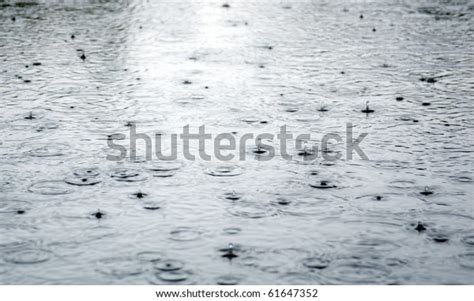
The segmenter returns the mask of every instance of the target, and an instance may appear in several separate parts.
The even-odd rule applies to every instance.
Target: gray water
[[[473,143],[474,42],[473,35],[473,1],[231,1],[226,9],[221,1],[137,1],[90,1],[34,3],[0,2],[0,284],[217,284],[474,284]],[[320,158],[312,162],[288,161],[279,157],[263,162],[250,151],[246,161],[226,163],[235,169],[232,177],[219,176],[221,162],[179,160],[169,163],[122,160],[118,162],[106,160],[108,135],[130,132],[127,123],[135,123],[140,133],[180,133],[187,123],[195,129],[204,123],[210,133],[278,133],[279,126],[286,125],[291,133],[311,133],[317,141],[325,132],[344,133],[346,123],[352,123],[356,133],[369,133],[361,145],[370,160],[358,158],[328,162]],[[322,180],[337,184],[328,190],[313,187]],[[367,100],[375,113],[361,113]],[[233,244],[232,259],[227,258],[229,242]],[[424,196],[425,186],[432,193]]]

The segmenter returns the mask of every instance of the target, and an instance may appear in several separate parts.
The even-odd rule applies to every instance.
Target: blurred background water
[[[183,283],[218,284],[473,284],[474,269],[473,194],[473,28],[474,1],[129,1],[0,1],[0,283],[7,284],[179,284]],[[130,123],[136,124],[138,133],[163,134],[180,133],[186,124],[195,129],[204,123],[210,133],[233,133],[237,139],[245,133],[276,133],[283,124],[293,134],[309,133],[316,140],[328,132],[344,134],[347,122],[353,123],[355,133],[369,133],[361,146],[369,158],[327,162],[320,158],[312,162],[288,161],[278,157],[264,163],[250,150],[247,160],[225,165],[232,176],[225,176],[219,162],[177,160],[173,162],[134,160],[108,161],[107,138],[116,133],[128,134]],[[361,113],[367,100],[374,114]],[[331,188],[321,189],[321,181],[331,182]],[[341,151],[343,146],[334,144],[334,151]]]

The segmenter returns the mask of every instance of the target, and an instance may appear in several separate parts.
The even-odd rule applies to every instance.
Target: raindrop
[[[157,262],[162,260],[163,256],[163,254],[159,252],[149,251],[144,251],[146,252],[141,252],[137,254],[137,258],[139,261],[148,262]]]
[[[176,241],[190,241],[198,239],[201,235],[202,233],[198,230],[188,227],[180,227],[170,232],[171,237],[169,238]]]
[[[367,114],[375,112],[374,110],[369,108],[369,101],[367,101],[366,104],[366,108],[360,111]]]
[[[326,105],[322,104],[318,107],[317,111],[321,112],[325,112],[329,111],[329,110]],[[341,73],[344,74],[343,70]]]
[[[99,178],[89,177],[83,177],[81,178],[73,176],[65,179],[64,181],[68,184],[79,186],[92,186],[98,184],[102,182]]]
[[[421,232],[426,231],[426,228],[422,223],[418,222],[415,228],[416,231]]]
[[[419,193],[426,196],[434,194],[433,193],[427,185],[424,190],[425,191],[423,191]]]
[[[130,195],[134,198],[141,199],[146,197],[147,196],[149,195],[146,193],[144,193],[140,191],[139,191],[135,193],[133,193]]]
[[[93,213],[90,215],[96,218],[96,219],[100,219],[104,217],[105,215],[105,213],[104,213],[99,210],[96,210],[98,211]]]
[[[0,213],[9,213],[24,214],[31,207],[31,203],[27,201],[25,201],[14,199],[3,199],[0,203]]]
[[[321,189],[326,189],[337,188],[337,186],[333,184],[332,183],[331,181],[327,180],[321,180],[321,181],[314,183],[310,183],[309,185],[314,188]]]
[[[253,219],[258,219],[277,215],[277,211],[273,208],[269,206],[248,201],[242,201],[237,203],[236,203],[231,207],[228,210],[229,213],[235,216]]]
[[[437,80],[435,78],[431,77],[421,77],[420,80],[421,81],[429,83],[435,83]]]
[[[107,135],[107,140],[111,141],[114,140],[125,140],[125,135],[120,134],[116,133],[117,134],[111,134]]]
[[[49,250],[35,249],[23,249],[21,250],[9,251],[4,254],[4,258],[5,262],[17,264],[36,264],[48,261],[51,258],[52,254]]]
[[[257,142],[257,144],[255,148],[253,149],[253,153],[260,155],[260,154],[264,154],[268,152],[268,150],[266,150],[263,146],[261,142],[261,141],[260,137]]]
[[[24,117],[24,119],[31,120],[36,119],[36,118],[33,114],[32,112],[29,112],[28,116]]]
[[[145,169],[146,169],[151,172],[154,177],[170,177],[175,175],[176,171],[180,169],[184,165],[182,162],[178,161],[171,161],[159,160],[161,161],[149,162],[146,164]]]
[[[45,195],[62,195],[72,193],[71,189],[65,182],[61,181],[43,181],[32,184],[30,187],[29,185],[28,191],[34,193]]]
[[[367,260],[356,258],[353,259],[341,260],[331,265],[331,269],[327,269],[326,275],[329,279],[329,284],[335,284],[339,283],[346,284],[387,284],[390,278],[391,272],[388,268],[386,268],[381,264]]]
[[[308,268],[313,269],[324,269],[329,266],[330,260],[320,257],[311,257],[303,260],[303,265]]]
[[[78,177],[96,177],[100,175],[100,171],[96,168],[78,168],[73,171],[73,174]]]
[[[327,196],[321,196],[303,197],[296,195],[290,195],[284,198],[282,197],[278,198],[276,202],[272,202],[274,206],[277,206],[278,212],[285,215],[300,216],[319,216],[322,214],[329,216],[335,216],[339,215],[343,211],[343,207],[339,206],[338,200],[334,198]]]
[[[153,171],[153,176],[156,177],[166,178],[174,176],[177,173],[174,171],[155,171],[154,173]]]
[[[26,152],[27,155],[34,157],[52,157],[63,156],[69,147],[67,145],[63,144],[44,144],[46,145],[35,146],[31,149],[27,151]]]
[[[228,200],[236,201],[242,198],[243,196],[243,195],[234,191],[230,192],[228,192],[224,194],[224,198]]]
[[[98,264],[97,271],[103,274],[108,275],[119,278],[123,278],[131,276],[141,275],[144,271],[141,265],[137,261],[132,258],[128,257],[113,257],[109,258],[99,261]]]
[[[456,181],[462,183],[469,183],[473,182],[473,180],[470,175],[462,174],[460,175],[456,175],[449,178],[451,178]]]
[[[181,270],[184,266],[185,265],[181,262],[176,260],[166,260],[158,262],[155,266],[155,268],[161,271],[167,271],[165,272]]]
[[[394,188],[403,189],[410,189],[416,184],[414,181],[408,180],[398,179],[400,180],[395,180],[389,183],[389,186]]]
[[[95,185],[102,182],[102,181],[99,177],[100,173],[98,169],[96,168],[78,168],[73,171],[73,176],[67,177],[65,180],[66,183],[73,185],[82,186],[86,186]]]
[[[438,243],[444,243],[449,241],[449,237],[447,235],[443,234],[436,234],[432,236],[433,241],[434,241]]]
[[[137,170],[124,168],[117,168],[113,170],[112,170],[110,174],[110,175],[114,180],[122,182],[135,182],[144,181],[148,178],[147,177],[146,175]]]
[[[314,148],[309,147],[307,142],[305,140],[304,144],[303,149],[302,149],[298,151],[298,155],[304,157],[316,157],[317,155],[317,153]]]
[[[260,122],[260,119],[257,117],[245,117],[240,119],[242,120],[240,121],[251,124]]]
[[[220,177],[233,176],[237,176],[243,173],[241,168],[237,166],[227,165],[221,165],[223,166],[219,166],[212,168],[207,169],[206,172],[208,175]]]
[[[158,204],[153,202],[148,202],[150,201],[143,203],[143,208],[147,210],[152,210],[152,211],[160,209],[162,207]]]
[[[219,285],[238,285],[241,280],[241,278],[233,275],[222,275],[224,276],[220,276],[216,279],[216,283]]]
[[[234,253],[234,247],[232,243],[229,243],[228,247],[224,249],[220,249],[225,253],[221,255],[222,257],[227,258],[230,260],[239,256]]]
[[[277,204],[281,205],[286,206],[292,203],[291,202],[291,201],[285,198],[278,198],[277,203]]]
[[[190,275],[190,273],[185,271],[167,271],[165,272],[161,272],[156,274],[156,277],[161,280],[163,281],[170,282],[180,282],[184,281],[188,279]]]
[[[227,228],[223,229],[223,232],[226,234],[231,235],[235,235],[240,233],[242,229],[234,227],[229,227],[231,228]]]

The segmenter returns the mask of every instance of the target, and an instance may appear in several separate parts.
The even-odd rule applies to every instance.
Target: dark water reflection
[[[473,283],[473,121],[473,1],[350,1],[230,1],[228,9],[217,1],[134,1],[82,1],[78,5],[39,1],[28,2],[0,1],[0,236],[0,283],[157,283],[252,284],[285,283]],[[127,133],[133,123],[141,133],[180,133],[182,125],[207,125],[213,133],[275,132],[285,123],[293,133],[310,133],[319,139],[322,132],[343,132],[348,121],[360,132],[370,133],[363,146],[371,160],[327,162],[320,158],[309,163],[299,160],[288,162],[279,157],[263,163],[250,148],[247,161],[234,164],[198,161],[148,162],[143,160],[107,162],[107,141],[116,133]],[[233,256],[221,256],[228,244],[233,243]],[[367,101],[374,112],[362,114]]]

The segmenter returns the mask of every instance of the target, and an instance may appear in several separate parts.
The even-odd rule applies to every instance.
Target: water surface
[[[474,2],[468,1],[231,1],[228,9],[217,1],[81,1],[77,4],[0,1],[0,282],[4,284],[190,284],[373,284],[474,284],[473,180],[473,26]],[[132,122],[140,133],[179,133],[186,124],[196,128],[204,123],[211,133],[278,133],[279,126],[286,125],[293,134],[310,133],[317,139],[327,132],[343,133],[350,121],[356,131],[369,133],[362,145],[370,160],[352,159],[329,163],[320,158],[311,163],[285,160],[279,157],[263,162],[249,150],[248,160],[231,165],[231,177],[215,162],[181,160],[169,163],[122,160],[118,162],[107,161],[107,139],[118,133],[127,134]],[[330,189],[317,189],[322,180],[337,184]],[[375,113],[361,113],[367,100]],[[422,194],[427,186],[432,194]]]

